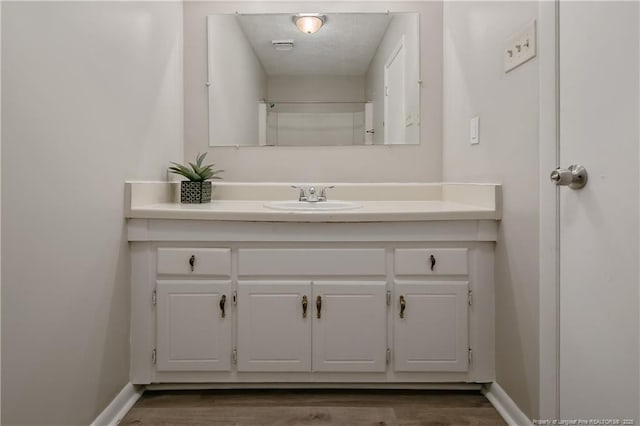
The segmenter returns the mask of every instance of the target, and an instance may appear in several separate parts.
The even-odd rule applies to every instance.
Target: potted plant
[[[213,170],[214,164],[202,165],[206,153],[197,155],[195,163],[189,163],[190,168],[172,161],[173,166],[169,167],[170,172],[184,177],[188,179],[187,181],[181,181],[181,203],[207,203],[211,201],[212,187],[211,179],[223,179],[217,175],[224,170]]]

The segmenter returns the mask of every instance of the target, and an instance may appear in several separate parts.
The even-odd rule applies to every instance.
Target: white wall
[[[232,146],[239,145],[255,145],[258,140],[258,101],[267,98],[267,76],[234,15],[212,15],[208,18],[208,41],[211,54],[208,64],[210,81],[209,109],[216,120],[210,123],[209,139],[212,144]]]
[[[502,51],[506,39],[537,17],[538,4],[534,2],[446,2],[444,9],[444,74],[443,177],[445,181],[491,181],[503,184],[503,213],[496,250],[496,380],[528,416],[536,417],[538,410],[539,369],[538,365],[539,309],[539,259],[538,244],[539,232],[538,104],[538,59],[533,60],[508,74],[504,74]],[[477,114],[480,118],[480,145],[469,146],[469,120]]]
[[[423,86],[421,92],[421,146],[291,147],[242,147],[238,149],[227,147],[209,148],[207,144],[207,98],[202,86],[206,80],[206,49],[205,16],[213,13],[254,12],[301,12],[299,3],[270,2],[184,2],[185,67],[185,158],[193,158],[198,153],[206,150],[210,153],[208,157],[227,172],[223,175],[227,181],[344,181],[352,182],[413,181],[441,181],[442,71],[442,3],[435,2],[305,2],[304,10],[320,10],[327,13],[360,11],[383,12],[388,9],[392,11],[417,11],[421,13],[422,72]]]
[[[397,14],[392,18],[367,72],[366,79],[366,93],[367,99],[373,101],[373,121],[376,132],[373,136],[373,144],[385,144],[383,127],[384,115],[384,69],[391,55],[404,37],[405,65],[405,115],[411,115],[410,124],[406,129],[406,140],[411,143],[416,143],[420,140],[418,111],[420,106],[420,63],[416,60],[419,56],[419,30],[414,14]]]
[[[124,217],[124,179],[165,179],[168,160],[182,160],[182,4],[177,2],[2,2],[2,248],[2,425],[88,425],[128,382],[129,354],[129,259]]]

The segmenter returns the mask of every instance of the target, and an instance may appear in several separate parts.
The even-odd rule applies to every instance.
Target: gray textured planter
[[[211,181],[198,182],[188,181],[181,181],[181,203],[188,204],[193,204],[208,203],[211,201],[212,187]]]

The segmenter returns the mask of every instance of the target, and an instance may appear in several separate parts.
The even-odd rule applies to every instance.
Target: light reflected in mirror
[[[419,144],[420,122],[419,13],[320,13],[322,25],[310,35],[296,27],[296,13],[286,14],[220,14],[207,16],[208,51],[209,146],[307,146]]]

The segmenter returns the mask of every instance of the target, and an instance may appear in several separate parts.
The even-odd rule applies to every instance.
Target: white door
[[[237,314],[237,343],[238,371],[282,372],[311,371],[311,282],[240,281],[238,285]],[[305,300],[307,308],[305,314]]]
[[[407,282],[395,283],[393,320],[394,328],[394,370],[399,371],[466,371],[468,367],[468,282]]]
[[[387,323],[386,282],[314,282],[313,289],[314,312],[313,317],[313,371],[336,372],[346,371],[353,372],[384,372],[386,368],[386,351],[387,347],[386,330]]]
[[[384,101],[384,144],[402,144],[406,142],[405,111],[405,61],[404,36],[393,51],[385,65],[384,72],[384,82],[385,86]]]
[[[231,315],[229,311],[231,282],[157,281],[157,371],[208,371],[231,370]]]
[[[579,163],[587,168],[589,179],[584,189],[575,190],[559,186],[560,272],[560,329],[559,392],[560,417],[564,419],[617,419],[623,424],[639,424],[639,381],[638,274],[639,112],[639,8],[637,2],[568,2],[560,2],[560,167]],[[632,418],[636,423],[622,423]]]

